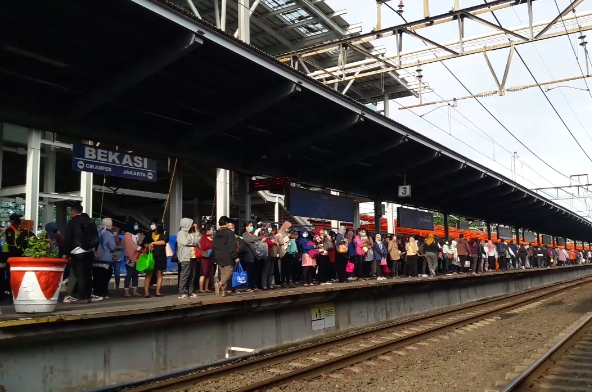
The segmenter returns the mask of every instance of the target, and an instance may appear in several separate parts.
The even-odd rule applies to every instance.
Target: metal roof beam
[[[486,20],[467,12],[462,12],[461,17],[465,17],[474,21],[485,25],[491,28],[499,30],[509,35],[511,35],[519,39],[526,41],[528,41],[528,38],[514,32],[498,25],[490,22]]]
[[[540,37],[541,36],[546,32],[556,23],[583,2],[583,0],[575,0],[570,3],[570,5],[566,8],[556,17],[539,32],[535,37],[535,39]]]
[[[449,52],[454,55],[458,55],[459,53],[445,46],[438,43],[419,34],[405,28],[402,28],[398,30],[401,31],[409,35],[419,39],[428,43],[436,47],[446,51]]]
[[[194,127],[191,134],[181,142],[184,147],[205,140],[210,136],[239,123],[244,120],[280,102],[301,91],[301,87],[295,83],[289,82],[280,83],[276,88],[267,91],[246,102],[242,99],[220,111],[219,116],[205,124]]]
[[[466,166],[462,163],[456,163],[451,167],[442,167],[427,175],[420,177],[422,178],[418,181],[411,182],[410,185],[415,186],[424,184],[428,184],[434,180],[439,179],[444,176],[463,170]],[[456,186],[452,188],[439,188],[441,189],[445,189],[445,191],[457,189],[468,184],[475,182],[484,178],[484,173],[480,173],[477,175],[468,177],[455,183]],[[430,192],[430,195],[436,195],[445,192]]]
[[[116,97],[145,79],[163,69],[177,60],[198,48],[203,44],[203,40],[191,32],[188,32],[176,37],[166,45],[158,46],[156,51],[148,55],[138,63],[133,64],[126,70],[117,73],[114,77],[109,80],[102,81],[95,90],[79,99],[69,107],[65,108],[56,121],[56,126],[59,127],[76,122],[84,117],[100,106],[112,100]]]

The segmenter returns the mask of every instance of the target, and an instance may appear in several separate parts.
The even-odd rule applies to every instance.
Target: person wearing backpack
[[[530,243],[528,249],[527,248],[528,259],[527,268],[533,268],[535,267],[535,263],[534,248],[532,243]]]
[[[498,257],[499,269],[503,271],[507,270],[507,258],[506,260],[507,245],[503,239],[499,241],[497,248]]]
[[[285,221],[280,228],[276,235],[276,238],[279,246],[280,266],[280,282],[282,287],[285,288],[291,286],[290,282],[292,277],[295,254],[288,254],[288,250],[290,243],[291,222]],[[293,247],[296,247],[295,242]]]
[[[92,303],[91,295],[92,291],[92,266],[95,248],[99,245],[99,234],[95,224],[88,214],[84,213],[81,204],[76,204],[71,207],[70,215],[71,219],[68,223],[65,232],[63,258],[68,259],[71,267],[71,273],[76,279],[76,283],[72,290],[69,303],[73,304]]]

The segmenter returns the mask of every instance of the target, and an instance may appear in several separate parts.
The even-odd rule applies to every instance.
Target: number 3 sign
[[[398,186],[398,197],[410,197],[411,195],[411,186],[409,185]]]

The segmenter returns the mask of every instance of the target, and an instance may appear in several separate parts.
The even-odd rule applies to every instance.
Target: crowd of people
[[[119,289],[122,252],[125,267],[124,292],[125,297],[150,297],[153,289],[156,297],[162,297],[163,275],[170,257],[178,263],[178,296],[182,299],[195,297],[200,294],[232,295],[238,291],[255,292],[287,287],[325,285],[371,279],[381,280],[406,277],[433,277],[437,275],[474,274],[515,269],[546,268],[563,265],[589,263],[592,254],[585,250],[572,250],[535,244],[517,244],[512,241],[501,240],[496,243],[467,238],[462,235],[450,241],[439,239],[430,234],[424,238],[420,237],[371,234],[364,228],[353,230],[342,227],[335,231],[323,228],[312,229],[294,229],[289,221],[280,225],[258,222],[245,222],[239,231],[234,220],[225,216],[219,218],[217,228],[210,225],[200,226],[188,218],[182,218],[176,237],[176,244],[171,248],[169,235],[157,219],[153,219],[147,232],[143,232],[135,221],[128,222],[121,240],[119,231],[110,218],[104,218],[95,234],[96,225],[78,204],[71,208],[69,221],[63,239],[53,221],[45,226],[47,239],[69,263],[64,277],[67,287],[66,303],[86,303],[108,299],[110,281],[115,275],[115,287]],[[10,256],[20,256],[26,247],[26,238],[34,235],[32,221],[20,221],[20,216],[15,215],[11,217],[11,226],[5,230],[4,239]],[[139,257],[149,251],[154,259],[153,269],[145,272],[143,292],[139,292],[139,272],[136,267]],[[232,287],[231,278],[239,265],[245,271],[246,283]],[[10,267],[4,262],[0,262],[0,269]],[[9,285],[3,284],[3,291],[9,290]]]

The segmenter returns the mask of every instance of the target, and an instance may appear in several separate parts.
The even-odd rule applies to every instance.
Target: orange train
[[[394,221],[394,226],[398,235],[405,235],[426,237],[429,233],[433,233],[436,237],[443,238],[445,237],[444,226],[438,225],[434,225],[434,230],[430,231],[417,229],[403,228],[397,227],[397,220]],[[450,227],[449,230],[449,234],[450,238],[459,238],[459,234],[463,234],[466,238],[482,240],[487,240],[487,233],[485,232],[474,230],[463,230]],[[375,231],[374,217],[369,215],[361,214],[359,219],[364,222],[370,222],[365,224],[361,224],[361,227],[369,231]],[[311,225],[318,227],[330,227],[330,223],[322,221],[310,220]],[[386,218],[381,218],[381,232],[385,233],[388,232],[388,223]],[[592,250],[589,246],[583,247],[579,245],[575,248],[578,250]],[[497,242],[498,238],[496,233],[492,232],[492,241]],[[571,244],[567,244],[567,249],[574,249],[574,243]],[[353,224],[345,224],[348,229],[353,228]],[[529,243],[524,241],[520,241],[521,244],[528,245]],[[515,235],[513,240],[516,241]]]

